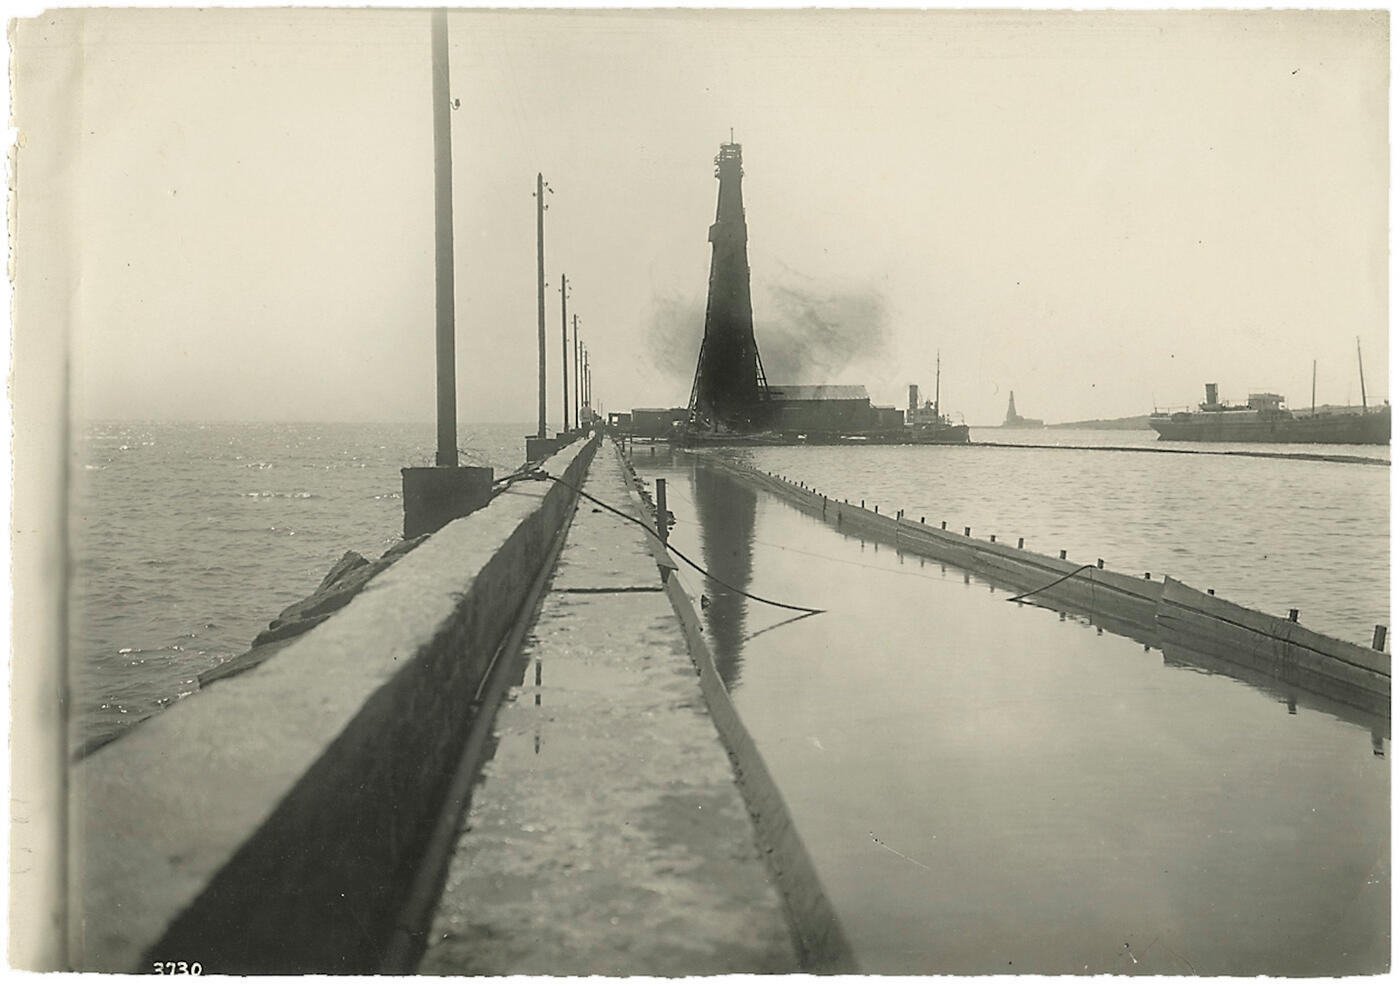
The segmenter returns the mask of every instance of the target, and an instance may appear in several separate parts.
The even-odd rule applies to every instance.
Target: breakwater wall
[[[939,560],[1019,591],[1038,602],[1081,613],[1119,633],[1151,645],[1172,644],[1237,663],[1285,682],[1372,713],[1390,715],[1390,654],[1381,650],[1365,648],[1309,630],[1295,621],[1264,614],[1198,591],[1170,577],[1136,576],[1107,569],[1101,559],[1086,563],[1043,555],[1006,542],[974,537],[967,527],[960,532],[903,516],[829,498],[805,483],[759,470],[710,454],[703,454],[707,464],[735,475],[841,530],[890,544],[898,550]]]
[[[374,579],[346,606],[254,669],[214,683],[77,762],[71,771],[71,887],[68,956],[76,970],[151,972],[155,963],[198,963],[206,973],[369,973],[377,971],[474,716],[477,693],[501,645],[527,605],[529,591],[575,501],[569,488],[544,480],[519,480],[474,514],[450,523]],[[598,446],[597,436],[576,441],[543,464],[548,471],[578,485]]]

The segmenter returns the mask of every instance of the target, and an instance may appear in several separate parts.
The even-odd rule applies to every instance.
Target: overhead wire
[[[533,470],[534,476],[552,481],[571,490],[582,497],[628,522],[639,526],[665,544],[668,551],[713,582],[732,592],[764,604],[809,615],[825,613],[823,609],[800,606],[768,599],[738,588],[714,575],[688,557],[676,547],[665,543],[657,531],[643,521],[623,512],[586,492],[573,484],[540,468]]]

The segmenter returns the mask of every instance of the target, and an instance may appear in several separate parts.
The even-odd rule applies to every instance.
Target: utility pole
[[[537,201],[538,318],[538,419],[537,436],[542,440],[547,437],[546,408],[546,342],[545,319],[544,219],[543,214],[546,207],[544,200],[545,184],[541,173],[537,173],[537,186],[535,194]]]
[[[403,537],[412,538],[433,532],[454,519],[468,515],[490,501],[494,474],[492,467],[460,466],[457,444],[455,375],[455,327],[452,201],[451,112],[447,11],[441,9],[430,12],[430,50],[434,169],[434,242],[437,446],[434,466],[402,466]]]
[[[582,421],[580,410],[581,401],[579,387],[579,380],[580,376],[579,367],[578,317],[576,313],[573,318],[574,378],[575,378],[574,397],[575,401],[574,414],[575,426],[582,428]]]
[[[1312,405],[1311,412],[1314,417],[1316,413],[1316,361],[1314,359],[1312,369]]]
[[[564,422],[563,430],[566,434],[569,430],[569,423],[570,411],[569,404],[568,361],[568,342],[567,289],[568,283],[566,275],[561,274],[560,292],[561,296],[561,330],[562,334],[561,345],[561,377],[563,389],[563,402],[562,409]]]
[[[584,381],[585,399],[585,405],[590,421],[593,417],[591,382],[591,364],[587,350],[585,349]]]
[[[583,412],[586,418],[589,418],[588,411],[588,352],[585,344],[582,348],[582,358],[583,362],[582,371],[582,390]]]
[[[433,12],[431,24],[431,62],[432,66],[435,211],[435,256],[437,389],[436,393],[437,435],[436,466],[458,466],[456,431],[454,265],[452,217],[452,176],[449,69],[446,10],[438,9]]]

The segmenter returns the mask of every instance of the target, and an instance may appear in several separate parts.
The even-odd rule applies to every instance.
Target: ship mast
[[[1367,408],[1364,378],[1364,366],[1362,362],[1362,356],[1359,338],[1358,335],[1357,340],[1358,366],[1360,379],[1361,395],[1363,410],[1364,414]]]
[[[941,351],[936,351],[936,358],[935,398],[934,404],[935,424],[941,422],[939,410],[939,399],[941,376]]]

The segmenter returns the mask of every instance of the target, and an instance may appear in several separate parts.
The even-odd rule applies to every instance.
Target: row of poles
[[[546,330],[544,213],[548,208],[544,195],[554,193],[539,172],[534,195],[537,201],[537,291],[538,313],[538,413],[537,438],[547,438],[546,403],[547,385],[546,362]],[[573,319],[573,356],[574,382],[573,427],[581,428],[585,414],[591,415],[591,374],[587,347],[580,342],[578,330],[578,316],[575,312]],[[561,272],[559,289],[561,298],[561,364],[563,427],[565,434],[570,431],[570,400],[569,377],[570,349],[568,303],[569,285],[567,275]]]
[[[436,343],[437,466],[458,467],[455,373],[455,317],[452,197],[451,104],[446,9],[436,9],[432,15],[431,40],[434,164]],[[538,437],[547,438],[546,409],[546,356],[544,250],[544,196],[549,187],[539,173],[535,193],[537,200],[539,389]],[[577,429],[591,413],[591,376],[587,347],[579,340],[577,314],[573,320],[573,352],[574,386],[573,425]],[[570,432],[568,283],[566,276],[561,275],[562,359],[564,432]]]

